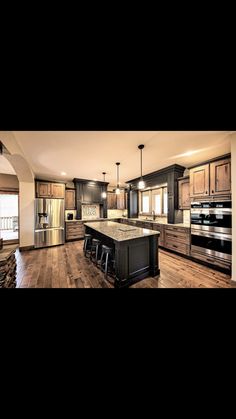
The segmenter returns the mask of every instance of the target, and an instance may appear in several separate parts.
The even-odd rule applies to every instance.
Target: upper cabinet
[[[208,162],[210,163],[195,167],[190,169],[190,197],[193,198],[204,197],[208,196],[227,195],[231,194],[231,161],[230,156],[226,158],[218,159],[219,160]]]
[[[190,188],[189,177],[185,177],[178,180],[178,187],[179,205],[179,209],[190,209]]]
[[[119,195],[117,195],[117,209],[120,210],[124,210],[126,208],[125,205],[126,204],[125,199],[125,191],[121,191]]]
[[[210,193],[211,195],[215,195],[230,194],[231,192],[231,161],[228,157],[227,159],[223,159],[212,163],[210,165]]]
[[[74,210],[76,208],[75,199],[75,190],[71,189],[70,191],[69,189],[65,191],[65,209],[68,210]]]
[[[36,197],[41,197],[50,198],[51,196],[51,183],[47,182],[36,181]]]
[[[209,195],[209,164],[204,164],[206,165],[199,166],[192,169],[190,169],[190,196],[193,197],[200,197],[204,196]]]
[[[117,196],[116,194],[112,192],[108,192],[107,195],[107,207],[108,211],[110,209],[117,209]]]
[[[126,191],[121,190],[120,194],[116,194],[113,192],[108,192],[107,195],[107,209],[112,209],[123,210],[127,208],[127,193],[124,192]]]
[[[65,196],[65,186],[64,184],[56,183],[41,181],[36,181],[36,197],[39,198],[59,198],[63,199]]]
[[[52,183],[51,186],[51,192],[52,198],[58,198],[63,199],[65,196],[65,185],[63,184]]]

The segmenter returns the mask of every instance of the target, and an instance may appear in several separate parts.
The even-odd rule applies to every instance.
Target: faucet
[[[154,209],[152,212],[153,217],[153,221],[155,221],[156,217]]]

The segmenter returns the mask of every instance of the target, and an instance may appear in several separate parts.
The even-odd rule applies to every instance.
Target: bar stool
[[[91,246],[90,251],[90,257],[91,261],[93,261],[97,266],[98,261],[98,257],[99,249],[101,242],[100,240],[96,239],[95,240],[93,237]]]
[[[85,257],[89,257],[87,255],[87,252],[91,253],[91,249],[92,235],[90,234],[85,234],[84,239],[84,243],[83,250]]]
[[[112,272],[114,269],[114,262],[115,262],[113,258],[113,249],[105,245],[102,245],[102,250],[100,262],[101,268],[104,273],[105,271],[105,277],[107,280],[108,267],[112,265]],[[103,269],[103,265],[105,265],[104,267]],[[105,261],[104,259],[105,257]]]

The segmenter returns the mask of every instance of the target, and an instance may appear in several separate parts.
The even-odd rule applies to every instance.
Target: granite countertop
[[[118,219],[121,217],[116,217],[118,218],[105,218],[91,219],[93,220],[89,219],[77,219],[69,220],[65,220],[66,223],[76,222],[80,221],[81,222],[93,222],[106,220],[108,221],[112,221],[114,219]]]
[[[6,262],[8,258],[13,254],[18,247],[18,245],[3,245],[3,247],[0,251],[0,263],[5,262]]]
[[[167,221],[159,219],[160,220],[148,220],[137,218],[127,218],[123,217],[123,218],[131,221],[131,220],[135,221],[139,221],[144,222],[156,224],[161,224],[173,226],[180,227],[190,228],[190,223],[175,223],[177,224],[168,223]]]
[[[181,223],[171,224],[164,220],[148,220],[136,218],[118,217],[116,218],[102,218],[91,220],[87,220],[85,219],[81,220],[76,219],[70,220],[65,220],[66,223],[71,223],[80,221],[81,222],[92,222],[107,221],[111,221],[115,219],[123,219],[131,221],[138,221],[156,224],[161,224],[179,227],[190,228],[190,224],[185,223]]]
[[[160,232],[148,229],[121,224],[116,222],[108,221],[104,221],[102,222],[97,222],[96,224],[92,223],[85,223],[85,226],[89,227],[106,236],[118,242],[141,238],[155,235],[159,236]]]

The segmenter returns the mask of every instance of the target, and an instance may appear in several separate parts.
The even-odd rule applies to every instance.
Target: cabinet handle
[[[206,191],[205,193],[207,194],[209,192]]]
[[[214,190],[212,190],[212,193],[214,193]]]
[[[179,247],[173,244],[172,246],[176,248],[177,248]]]

